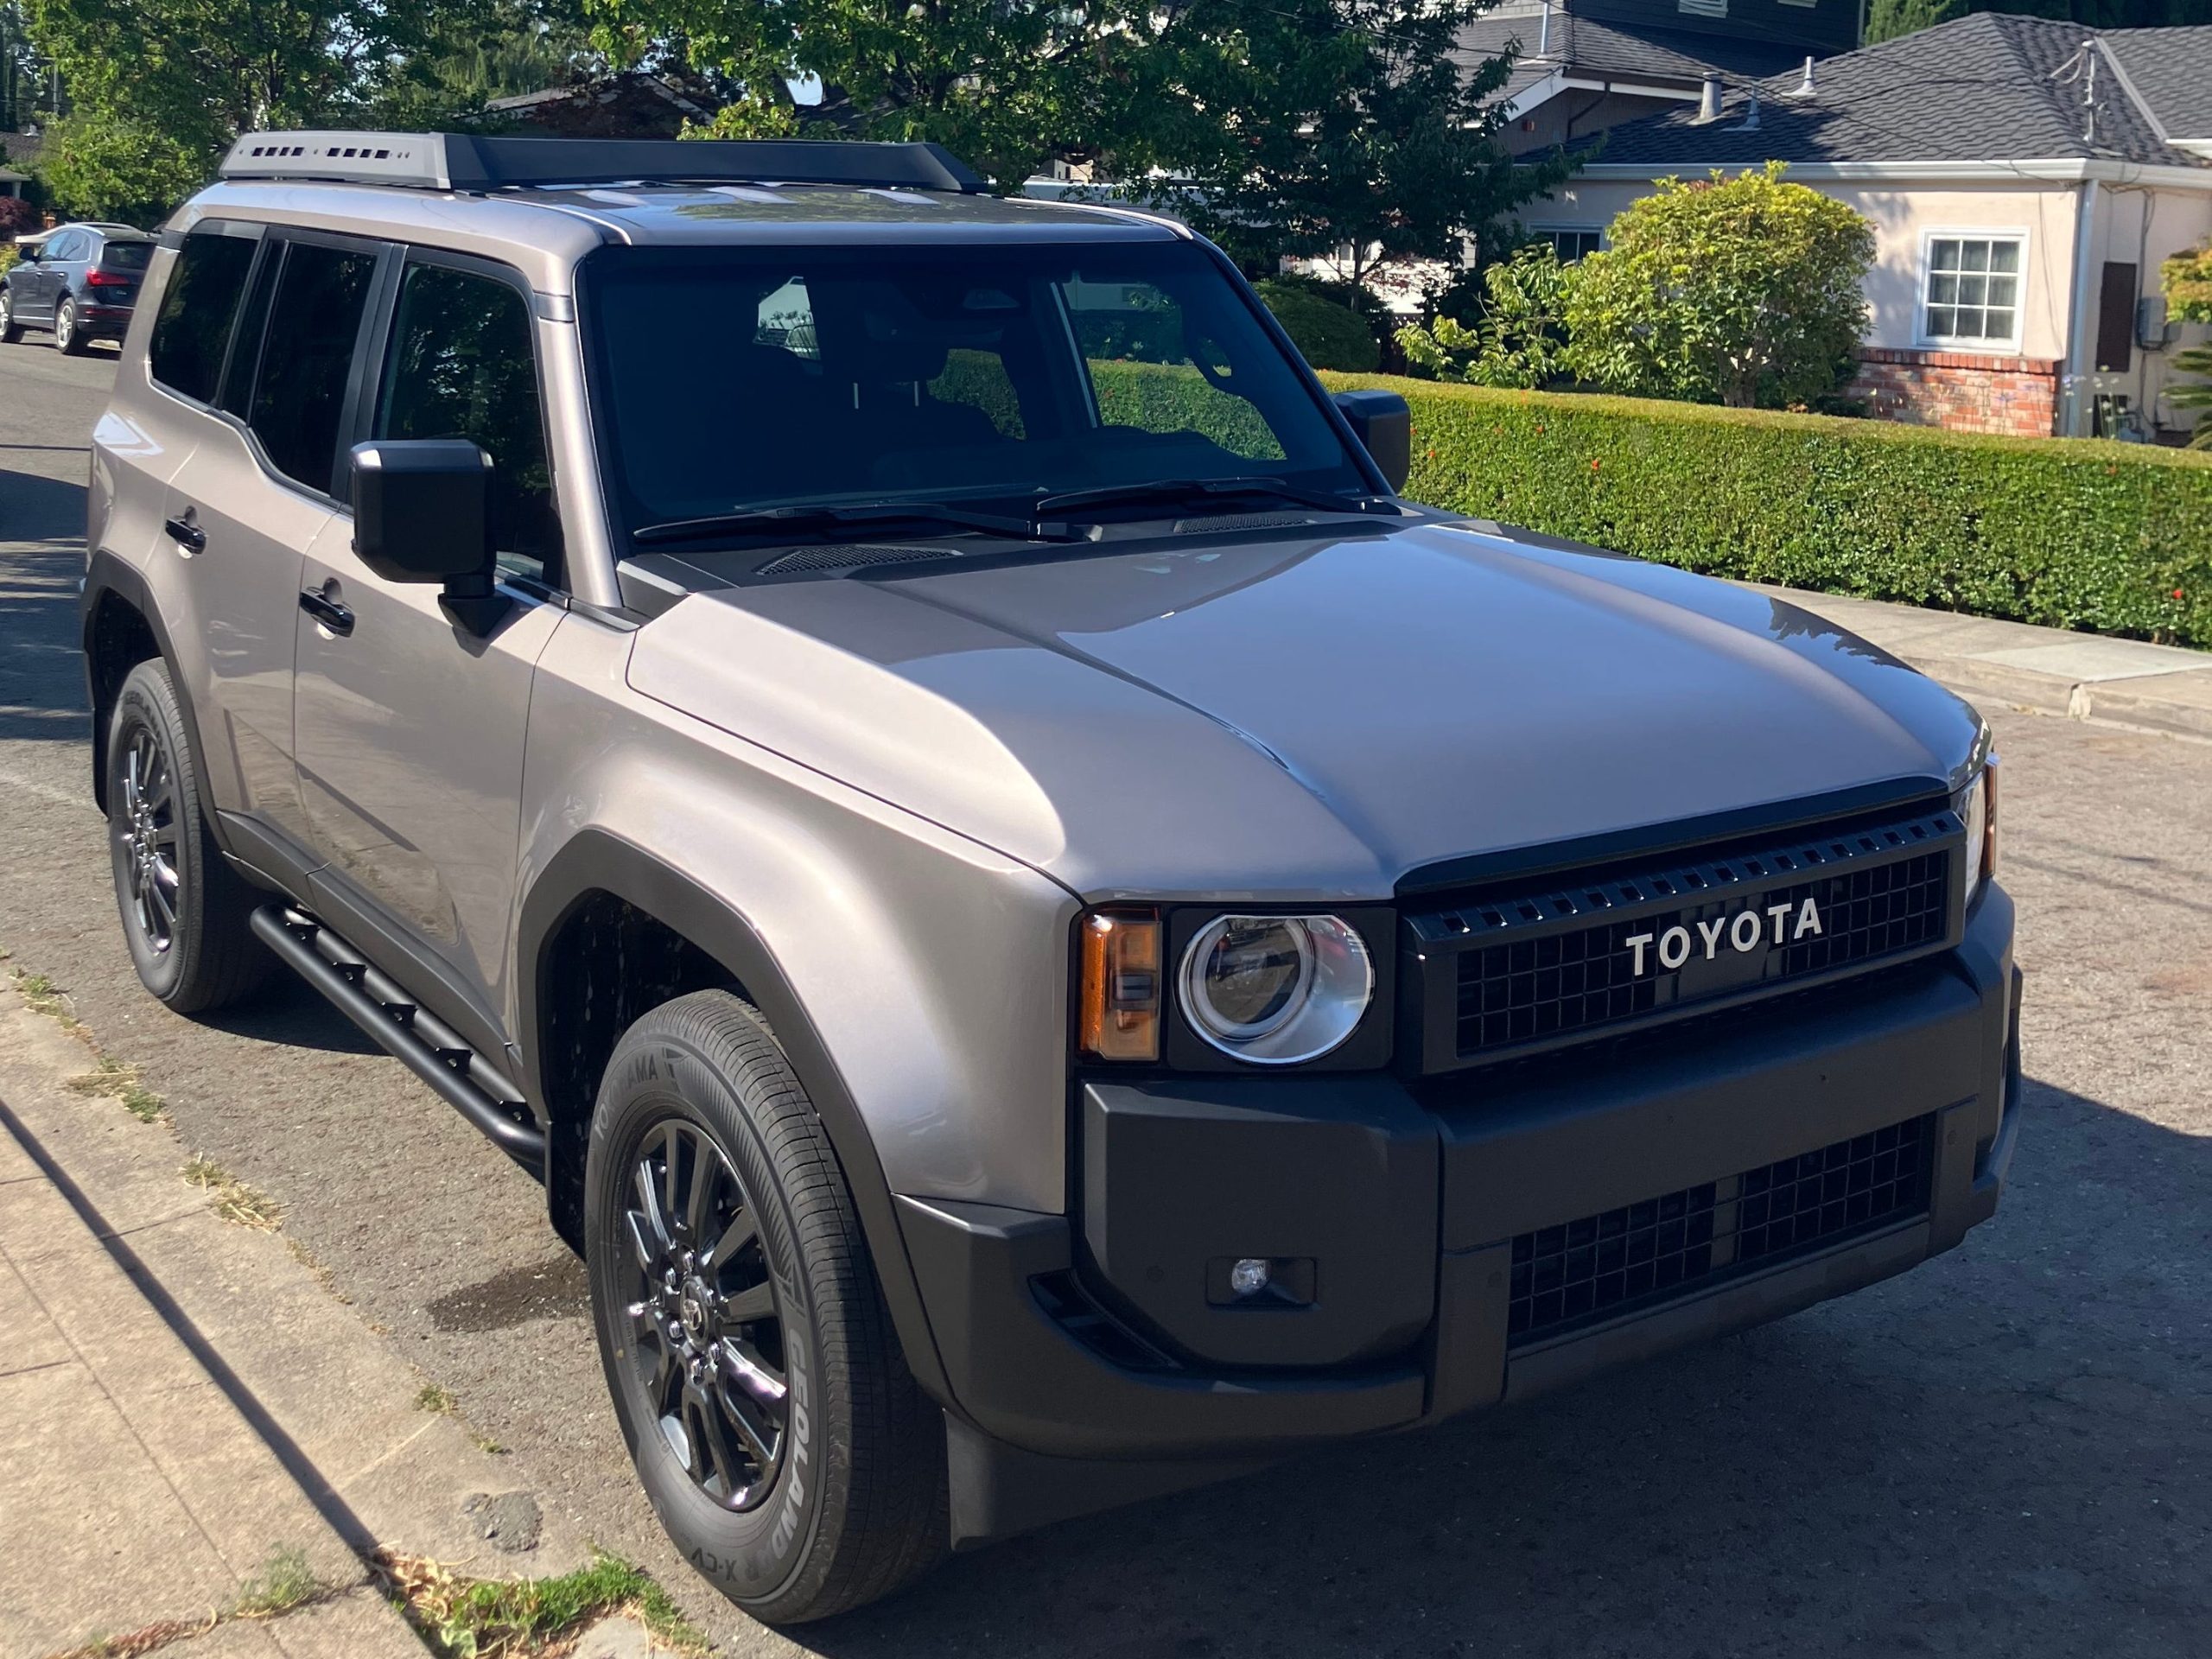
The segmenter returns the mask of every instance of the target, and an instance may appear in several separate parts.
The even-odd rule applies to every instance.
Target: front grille
[[[1513,1239],[1508,1346],[1522,1346],[1595,1321],[1688,1294],[1749,1270],[1814,1251],[1923,1211],[1927,1205],[1932,1120],[1923,1116],[1736,1175],[1518,1236]]]
[[[1587,1035],[1685,1006],[1734,999],[1941,944],[1950,931],[1952,853],[1964,835],[1958,817],[1945,809],[1884,825],[1590,880],[1560,878],[1549,889],[1476,897],[1408,916],[1421,976],[1449,976],[1422,994],[1423,1020],[1446,1022],[1444,1033],[1424,1032],[1425,1070]]]

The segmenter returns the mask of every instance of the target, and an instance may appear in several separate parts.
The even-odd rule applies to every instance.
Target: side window
[[[85,239],[83,233],[72,231],[64,231],[55,234],[48,242],[44,251],[44,256],[50,263],[61,264],[81,258]]]
[[[149,345],[149,371],[155,381],[183,396],[205,404],[213,402],[232,326],[257,244],[253,238],[200,230],[186,237],[168,279]]]
[[[402,286],[372,429],[374,437],[400,439],[460,438],[477,442],[494,461],[491,528],[502,569],[556,584],[560,579],[560,533],[546,450],[529,307],[522,293],[506,282],[480,274],[428,264],[410,266]]]
[[[343,419],[350,366],[376,264],[374,254],[303,242],[289,244],[273,300],[259,372],[251,399],[249,423],[275,468],[306,487],[327,493],[332,491],[335,449]]]

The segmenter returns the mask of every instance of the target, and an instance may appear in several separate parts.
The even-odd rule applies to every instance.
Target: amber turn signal
[[[1160,1048],[1160,943],[1158,913],[1149,909],[1121,907],[1096,910],[1084,916],[1081,927],[1081,974],[1078,1044],[1085,1057],[1106,1061],[1147,1062],[1157,1060]]]

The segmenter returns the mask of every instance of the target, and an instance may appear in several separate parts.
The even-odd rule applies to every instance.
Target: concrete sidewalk
[[[1745,584],[1827,619],[1975,700],[1992,699],[2027,709],[2212,741],[2212,653],[1895,604],[1761,584]]]
[[[384,1544],[496,1578],[563,1571],[588,1558],[581,1541],[551,1522],[454,1416],[424,1408],[423,1381],[274,1234],[219,1217],[209,1190],[181,1178],[187,1153],[165,1122],[139,1121],[117,1099],[82,1091],[99,1057],[81,1036],[0,988],[0,1659],[41,1659],[170,1631],[171,1651],[196,1659],[421,1659],[423,1647],[375,1588],[368,1559]],[[305,1603],[270,1617],[260,1604],[273,1582],[290,1578]]]

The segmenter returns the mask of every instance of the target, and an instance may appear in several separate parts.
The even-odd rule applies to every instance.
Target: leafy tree
[[[2212,242],[2203,247],[2166,261],[2162,269],[2162,284],[2172,316],[2181,321],[2212,322]],[[2175,408],[2203,411],[2198,416],[2191,440],[2191,448],[2212,448],[2212,345],[2199,345],[2176,353],[2172,367],[2182,372],[2207,378],[2167,388],[2165,400]]]
[[[1366,321],[1359,314],[1328,299],[1307,285],[1264,280],[1256,285],[1258,294],[1312,367],[1351,372],[1370,372],[1380,365],[1380,346]]]
[[[1560,264],[1555,247],[1548,242],[1528,245],[1483,272],[1487,300],[1477,327],[1470,329],[1447,315],[1440,315],[1429,327],[1410,323],[1398,331],[1395,338],[1409,364],[1438,378],[1503,388],[1541,389],[1560,378],[1565,370],[1565,310],[1577,267]]]
[[[1499,93],[1512,67],[1505,55],[1465,67],[1453,53],[1459,29],[1490,7],[1491,0],[1193,0],[1175,11],[1143,67],[1142,127],[1121,147],[1126,164],[1148,163],[1190,181],[1180,200],[1187,215],[1233,252],[1256,264],[1290,255],[1327,261],[1358,297],[1378,268],[1430,260],[1457,267],[1470,241],[1480,248],[1519,204],[1548,194],[1572,168],[1562,158],[1515,163],[1495,140],[1507,114]]]
[[[57,212],[68,218],[123,222],[151,228],[182,199],[204,183],[207,172],[204,159],[149,122],[81,110],[50,126],[37,168]]]
[[[1873,260],[1874,241],[1870,225],[1848,207],[1819,192],[1783,181],[1784,164],[1770,162],[1764,169],[1726,179],[1718,168],[1707,181],[1660,180],[1656,194],[1637,200],[1611,223],[1609,249],[1585,256],[1567,300],[1568,366],[1584,378],[1615,391],[1745,406],[1802,404],[1832,389],[1847,371],[1868,319],[1861,283]]]
[[[717,0],[588,0],[603,48],[621,55],[652,41],[677,41],[690,63],[718,70],[741,90],[736,106],[714,124],[715,137],[790,131],[797,122],[788,80],[811,71],[825,82],[825,101],[843,114],[851,136],[872,139],[939,141],[1004,188],[1013,188],[1049,159],[1094,157],[1102,135],[1125,131],[1135,118],[1134,59],[1144,51],[1154,29],[1152,14],[1128,0],[778,0],[773,5]]]
[[[1052,160],[1090,164],[1174,202],[1251,264],[1349,249],[1349,276],[1363,279],[1377,263],[1415,257],[1458,260],[1462,239],[1558,181],[1565,165],[1515,168],[1493,140],[1504,112],[1495,97],[1509,70],[1503,59],[1463,69],[1451,50],[1459,27],[1492,0],[779,0],[773,4],[731,4],[728,0],[588,0],[607,46],[616,38],[679,40],[692,62],[716,69],[745,92],[712,130],[732,136],[786,131],[797,125],[787,81],[811,73],[845,130],[858,137],[938,140],[1008,191]]]
[[[563,85],[607,68],[607,59],[594,48],[591,27],[577,0],[442,0],[426,7],[411,54],[379,67],[357,94],[369,105],[364,115],[376,124],[403,130],[432,130],[481,124],[487,105],[493,99]]]

